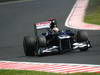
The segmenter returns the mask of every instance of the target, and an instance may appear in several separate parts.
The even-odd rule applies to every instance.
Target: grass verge
[[[85,17],[84,21],[88,23],[100,25],[100,0],[90,0],[89,3],[88,8],[87,8]]]
[[[34,71],[30,71],[18,70],[0,70],[0,75],[100,75],[100,73],[81,73],[69,74],[63,74],[55,73],[43,72]]]

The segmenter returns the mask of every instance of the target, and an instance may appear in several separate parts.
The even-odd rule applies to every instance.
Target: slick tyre
[[[78,31],[76,37],[77,42],[83,42],[88,41],[88,36],[87,32],[83,31]]]
[[[34,51],[35,56],[42,56],[43,55],[42,50],[44,48],[47,46],[46,42],[46,38],[43,36],[39,36],[37,42],[37,46],[36,46],[37,48],[38,49]]]
[[[44,36],[40,36],[39,39],[39,46],[42,47],[46,47],[47,45],[46,38]]]
[[[36,39],[32,37],[28,36],[24,37],[23,41],[23,45],[25,56],[33,56],[34,54],[35,47],[36,41]]]

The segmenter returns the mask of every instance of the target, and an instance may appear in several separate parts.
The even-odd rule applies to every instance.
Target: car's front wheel
[[[86,31],[78,31],[76,35],[76,41],[79,42],[83,42],[88,41],[88,35]]]

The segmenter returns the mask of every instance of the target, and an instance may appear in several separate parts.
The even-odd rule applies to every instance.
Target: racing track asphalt
[[[10,4],[0,5],[0,60],[17,61],[35,62],[39,62],[60,63],[70,63],[87,64],[98,64],[100,65],[100,31],[87,31],[89,34],[89,38],[91,41],[93,46],[89,51],[85,52],[74,51],[72,52],[68,52],[64,54],[60,55],[53,55],[41,57],[28,57],[24,56],[24,53],[22,45],[23,37],[23,36],[28,35],[32,35],[33,30],[32,28],[32,24],[38,22],[47,20],[49,17],[53,17],[58,19],[58,24],[61,29],[64,28],[65,28],[64,25],[65,21],[73,6],[76,0],[32,0],[34,1],[18,3]]]

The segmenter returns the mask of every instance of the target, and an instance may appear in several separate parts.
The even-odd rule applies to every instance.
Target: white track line
[[[84,22],[84,18],[87,6],[88,6],[89,0],[77,0],[70,13],[68,17],[65,22],[65,26],[69,27],[70,28],[78,29],[87,30],[100,30],[100,26],[99,25],[84,23],[83,20]]]
[[[78,2],[78,0],[77,0],[72,9],[70,13],[65,22],[65,26],[70,27],[68,28],[73,28],[69,23],[70,19],[72,16],[74,12]]]

